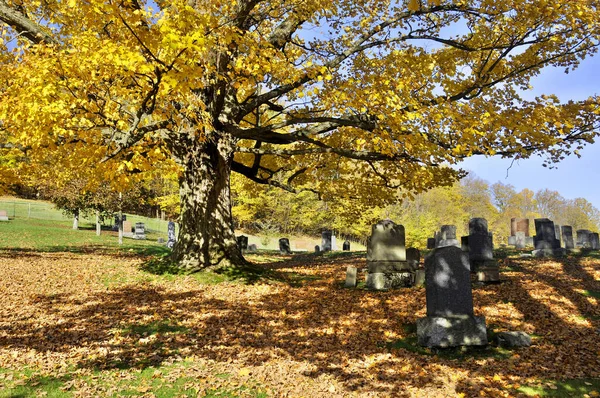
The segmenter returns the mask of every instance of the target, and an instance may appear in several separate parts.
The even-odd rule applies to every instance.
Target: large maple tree
[[[20,164],[50,167],[57,173],[67,173],[72,167],[98,166],[97,177],[125,184],[130,173],[149,170],[158,163],[176,162],[180,175],[181,218],[179,239],[172,255],[183,269],[194,270],[244,263],[231,226],[230,174],[237,171],[254,181],[294,191],[309,189],[324,195],[341,195],[372,203],[450,183],[461,177],[461,171],[447,166],[471,155],[497,155],[524,158],[536,154],[546,154],[550,162],[557,161],[594,139],[598,125],[598,98],[562,103],[553,94],[526,101],[520,94],[543,67],[575,68],[585,58],[596,52],[600,35],[598,2],[590,0],[422,1],[362,0],[253,0],[151,1],[0,0],[0,132],[6,165]]]

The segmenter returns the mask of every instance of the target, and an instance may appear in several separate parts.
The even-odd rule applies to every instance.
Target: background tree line
[[[465,178],[449,187],[438,187],[392,205],[381,207],[363,205],[358,207],[353,203],[339,198],[319,199],[315,194],[304,192],[296,195],[271,187],[261,186],[233,178],[233,213],[237,228],[252,233],[317,235],[324,228],[335,229],[340,235],[353,236],[360,240],[370,235],[371,225],[379,220],[388,218],[405,226],[407,233],[407,245],[422,247],[435,230],[445,224],[457,225],[457,235],[467,234],[469,218],[486,217],[490,229],[494,234],[496,244],[505,243],[510,232],[510,219],[514,217],[530,219],[544,217],[551,218],[557,225],[570,225],[575,229],[586,229],[597,230],[600,223],[600,211],[584,198],[567,199],[558,192],[546,189],[535,192],[529,189],[518,191],[512,185],[498,182],[491,185],[471,173]],[[533,222],[530,227],[531,234],[535,234]]]

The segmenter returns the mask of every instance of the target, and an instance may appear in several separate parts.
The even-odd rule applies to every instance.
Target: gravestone
[[[318,253],[322,250],[320,250],[320,246],[319,245],[315,245],[315,253]]]
[[[553,256],[560,256],[565,254],[565,250],[560,248],[560,241],[556,239],[554,223],[550,220],[546,218],[534,219],[536,234],[534,237],[534,246],[535,250],[531,254],[536,257]]]
[[[135,231],[134,229],[133,239],[141,240],[145,240],[146,239],[145,230],[145,224],[142,222],[137,222],[135,225]]]
[[[526,237],[530,237],[529,230],[529,219],[525,218],[511,218],[511,236],[516,236],[517,231],[518,232],[524,232]]]
[[[421,255],[419,250],[415,248],[410,248],[406,249],[406,257],[409,267],[415,270],[419,267],[420,259]]]
[[[460,247],[460,244],[456,237],[456,225],[442,225],[439,233],[436,234],[437,237],[436,242],[436,248],[452,246]]]
[[[527,243],[525,233],[521,231],[519,231],[516,233],[514,246],[518,249],[523,249],[526,247]]]
[[[346,240],[345,242],[344,240],[343,247],[343,251],[350,251],[350,241]]]
[[[175,222],[171,221],[168,224],[168,234],[167,247],[172,249],[174,246],[176,242],[176,227]]]
[[[292,252],[290,247],[290,243],[288,238],[280,238],[279,241],[279,250],[281,254],[291,254]]]
[[[372,226],[372,233],[367,242],[367,266],[368,270],[367,285],[369,289],[377,290],[393,288],[405,286],[410,286],[414,280],[414,268],[407,261],[405,243],[405,231],[403,225],[396,225],[392,220],[384,220]]]
[[[508,239],[508,245],[512,245],[512,246],[516,245],[516,236],[509,236]]]
[[[436,242],[435,238],[428,238],[427,241],[427,249],[434,249],[436,244]]]
[[[350,288],[355,288],[357,284],[357,269],[358,268],[349,266],[347,268],[345,284],[344,286]]]
[[[248,247],[248,237],[244,235],[241,235],[236,237],[237,243],[241,251],[246,251]]]
[[[576,231],[577,242],[575,246],[583,248],[591,249],[591,236],[592,234],[590,230],[582,229]]]
[[[255,244],[249,244],[247,250],[248,252],[253,253],[257,251],[257,245]]]
[[[487,219],[481,218],[472,218],[469,222],[469,234],[468,238],[469,246],[469,254],[470,270],[477,273],[477,278],[479,282],[499,282],[499,268],[497,263],[493,257],[493,238],[488,229]]]
[[[572,227],[571,226],[563,225],[562,227],[561,225],[562,238],[564,245],[565,249],[570,250],[574,249],[575,248],[574,244]]]
[[[469,236],[462,236],[461,239],[461,249],[466,252],[469,252]]]
[[[325,230],[323,231],[322,232],[322,238],[321,251],[325,252],[328,251],[336,251],[337,249],[336,238],[332,231],[330,230]]]
[[[561,226],[556,224],[554,225],[555,233],[555,238],[559,241],[559,245],[562,246],[563,246],[563,243],[561,241]]]
[[[9,221],[8,215],[6,210],[0,210],[0,221]]]
[[[133,234],[134,235],[132,231],[133,227],[131,222],[129,221],[124,220],[123,223],[123,235],[124,237],[133,238]]]
[[[598,233],[592,233],[591,236],[591,249],[594,250],[599,250],[600,248],[600,238]]]
[[[427,317],[417,319],[417,333],[419,345],[430,347],[444,347],[474,345],[487,345],[485,318],[474,316],[470,276],[469,256],[458,247],[450,246],[435,249],[425,260]]]

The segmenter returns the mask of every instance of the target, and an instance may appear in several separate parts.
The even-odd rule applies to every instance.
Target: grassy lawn
[[[155,242],[159,235],[149,234],[146,241],[127,240],[119,247],[116,234],[105,230],[99,238],[93,229],[72,230],[70,221],[30,220],[18,218],[0,225],[0,397],[269,397],[406,396],[423,397],[454,396],[462,397],[501,396],[596,397],[600,392],[600,296],[600,259],[577,255],[560,259],[520,259],[519,253],[503,252],[501,284],[479,286],[473,292],[476,314],[486,317],[490,345],[482,348],[428,349],[417,345],[415,321],[426,314],[425,288],[410,288],[384,292],[343,288],[346,266],[365,267],[365,253],[303,253],[285,256],[271,250],[246,255],[256,266],[213,273],[179,274],[159,260],[168,250]],[[511,350],[496,346],[493,335],[505,330],[523,330],[534,337],[532,347]]]

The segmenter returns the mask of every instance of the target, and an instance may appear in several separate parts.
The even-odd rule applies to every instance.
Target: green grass
[[[103,396],[122,397],[148,396],[150,392],[156,398],[185,397],[197,397],[200,391],[204,390],[203,397],[230,397],[247,396],[261,398],[268,396],[255,381],[249,381],[247,385],[236,386],[225,383],[221,386],[213,381],[220,380],[225,381],[229,378],[228,374],[213,374],[209,376],[213,382],[204,388],[203,381],[193,377],[183,376],[173,377],[168,374],[172,371],[186,369],[194,364],[189,361],[183,361],[173,364],[156,367],[148,367],[142,370],[128,373],[129,377],[122,379],[120,370],[116,369],[101,371],[95,371],[92,376],[79,376],[74,372],[60,378],[43,375],[32,370],[26,369],[17,371],[0,368],[0,398],[20,398],[41,396],[55,398],[61,398],[72,397],[77,390],[74,386],[95,387],[112,393],[104,393]]]
[[[118,245],[118,238],[113,231],[102,231],[101,235],[97,236],[94,229],[85,225],[79,230],[73,230],[70,222],[66,221],[14,219],[9,222],[0,223],[0,249],[27,251],[56,252],[61,251],[67,251],[79,253],[102,251],[114,251],[129,252],[142,255],[154,255],[168,252],[167,248],[155,242],[159,235],[154,233],[147,233],[147,240],[135,240],[128,238],[123,238],[123,245]]]
[[[600,291],[586,290],[582,293],[582,294],[587,297],[591,297],[598,298],[600,299]]]
[[[591,397],[596,397],[600,396],[600,379],[566,379],[568,380],[544,381],[538,385],[522,386],[518,389],[519,392],[530,396],[551,397],[584,397],[586,394]]]

